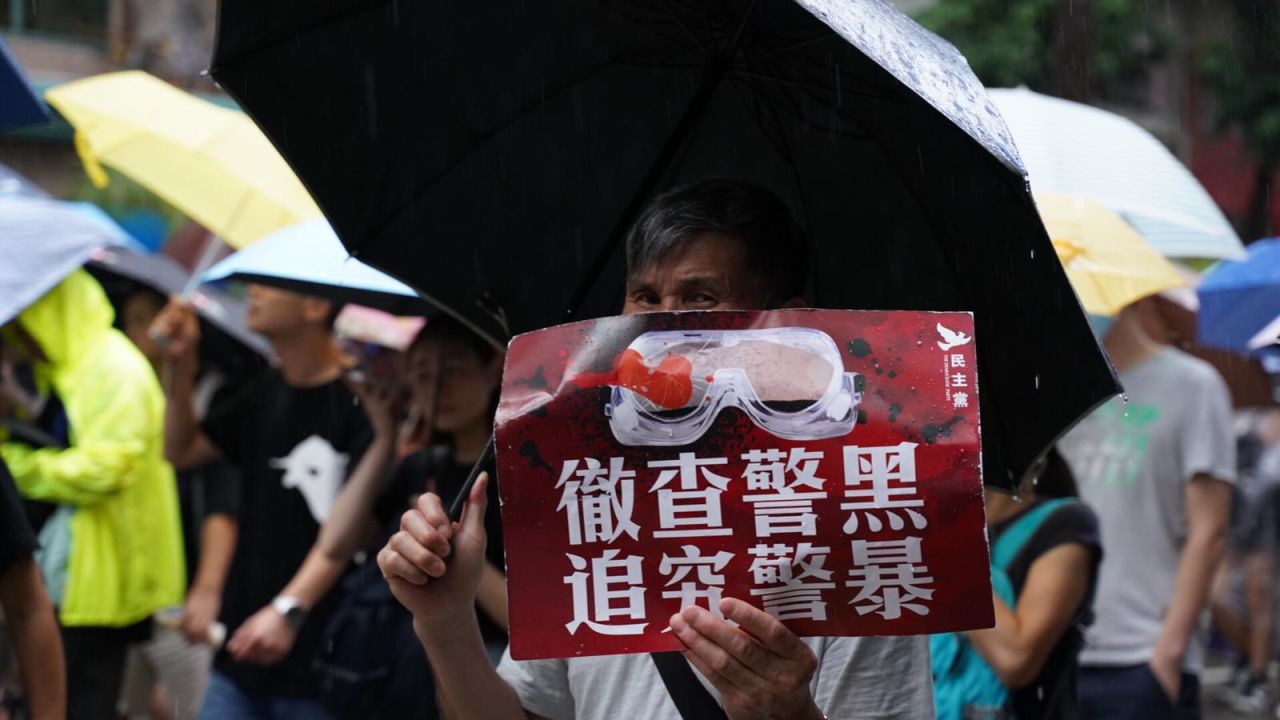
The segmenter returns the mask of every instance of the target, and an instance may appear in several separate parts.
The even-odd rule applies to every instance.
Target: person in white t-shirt
[[[438,497],[428,492],[402,519],[401,529],[380,552],[377,560],[398,599],[413,613],[415,629],[431,661],[441,702],[454,718],[672,719],[680,716],[650,656],[629,655],[515,662],[508,654],[496,670],[490,665],[473,609],[486,543],[484,528],[487,477],[482,476],[474,487],[460,525],[452,526]],[[718,608],[735,625],[695,606],[671,617],[671,629],[687,648],[682,654],[729,718],[932,718],[934,713],[926,637],[799,638],[770,615],[742,601],[726,597]],[[642,213],[627,239],[628,276],[623,314],[654,311],[760,309],[802,306],[808,267],[804,237],[783,201],[761,188],[729,180],[706,180],[678,188],[656,198]]]

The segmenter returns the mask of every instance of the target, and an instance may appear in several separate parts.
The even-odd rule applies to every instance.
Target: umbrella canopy
[[[996,110],[958,51],[880,0],[731,0],[675,3],[557,0],[535,3],[391,3],[345,0],[317,4],[223,0],[213,75],[255,119],[296,169],[352,254],[396,276],[493,337],[576,318],[615,313],[621,307],[624,266],[620,239],[648,197],[675,184],[718,174],[766,186],[788,202],[811,236],[814,248],[813,301],[825,307],[972,310],[976,316],[982,386],[984,455],[987,481],[1003,485],[1027,468],[1075,419],[1118,390],[1030,201],[1019,156]]]
[[[104,247],[96,250],[91,257],[90,267],[151,287],[165,296],[179,295],[187,286],[191,272],[171,258],[161,254],[147,253],[121,247]],[[206,285],[198,288],[189,295],[189,301],[201,316],[240,343],[262,356],[271,357],[272,351],[266,339],[248,329],[245,323],[245,302],[216,287]]]
[[[31,87],[4,40],[0,37],[0,132],[29,125],[46,122],[50,119],[48,109]]]
[[[1248,248],[1247,258],[1241,261],[1223,261],[1205,274],[1198,290],[1200,308],[1197,320],[1198,341],[1207,346],[1241,352],[1248,352],[1273,343],[1276,337],[1266,340],[1266,330],[1280,315],[1280,237],[1253,242]]]
[[[1157,252],[1132,228],[1111,211],[1086,198],[1036,192],[1035,197],[1040,213],[1055,249],[1086,312],[1097,315],[1113,316],[1134,301],[1187,284],[1184,276],[1176,267]]]
[[[72,271],[84,264],[97,248],[108,245],[131,246],[132,242],[125,232],[94,206],[48,199],[0,195],[0,255],[6,259],[0,266],[0,325],[7,323],[24,308],[39,299]]]
[[[1165,257],[1196,258],[1238,258],[1244,255],[1243,247],[1233,228],[1201,184],[1156,137],[1126,118],[1099,108],[1039,94],[1026,89],[992,89],[989,93],[1008,124],[1024,160],[1033,189],[1089,198],[1120,214]]]
[[[45,93],[48,100],[76,129],[76,145],[91,180],[103,187],[108,179],[101,165],[109,166],[138,182],[233,246],[242,247],[271,232],[319,215],[318,209],[296,177],[258,128],[242,113],[201,100],[143,72],[131,71],[101,75],[61,85]]]
[[[277,232],[219,262],[202,275],[202,282],[236,279],[279,287],[301,293],[375,308],[399,315],[423,315],[429,307],[412,288],[350,256],[324,219],[315,219]]]

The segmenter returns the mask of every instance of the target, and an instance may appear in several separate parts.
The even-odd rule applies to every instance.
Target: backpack
[[[1010,708],[1011,695],[962,632],[931,635],[930,646],[937,720],[969,720],[976,717],[985,720],[1005,720],[1013,717]],[[1040,527],[1058,508],[1075,501],[1071,499],[1058,499],[1045,502],[1019,518],[1002,532],[991,546],[991,576],[993,592],[1012,608],[1016,605],[1016,595],[1006,570]]]
[[[395,599],[374,561],[370,560],[351,571],[343,581],[343,598],[326,625],[314,665],[320,685],[320,701],[333,717],[343,720],[414,717],[426,720],[438,718],[430,671],[425,655],[413,631],[411,616]]]

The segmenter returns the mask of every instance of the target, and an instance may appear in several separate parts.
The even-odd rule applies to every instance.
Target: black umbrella
[[[708,175],[739,177],[771,188],[790,203],[815,242],[814,300],[825,307],[971,310],[977,318],[986,479],[1002,486],[1021,473],[1075,420],[1118,390],[1114,375],[1098,349],[1033,206],[1018,156],[1002,121],[958,52],[880,0],[552,0],[499,3],[409,3],[390,0],[223,0],[213,74],[265,131],[302,179],[351,253],[408,283],[478,327],[526,330],[577,317],[614,313],[620,307],[623,268],[620,238],[642,204],[657,190]]]

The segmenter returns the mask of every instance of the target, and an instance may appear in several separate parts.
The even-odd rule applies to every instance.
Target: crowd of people
[[[1198,718],[1208,637],[1202,622],[1211,607],[1217,634],[1239,664],[1222,700],[1256,712],[1270,712],[1266,675],[1273,654],[1272,567],[1280,482],[1280,416],[1269,411],[1241,415],[1239,449],[1227,386],[1211,366],[1159,341],[1152,300],[1140,300],[1096,328],[1126,391],[1072,428],[1013,493],[987,492],[995,627],[941,636],[801,638],[765,611],[735,598],[722,601],[723,618],[693,606],[669,618],[684,658],[635,655],[517,661],[506,650],[508,607],[496,482],[486,473],[473,485],[458,523],[446,512],[489,442],[502,372],[503,352],[448,315],[431,318],[405,352],[341,344],[332,331],[338,303],[258,284],[248,287],[248,326],[271,342],[273,364],[227,348],[188,304],[133,285],[109,295],[90,273],[79,269],[5,327],[0,416],[9,418],[0,455],[0,602],[22,702],[6,705],[11,717],[54,718],[644,718],[712,717],[747,718]],[[784,308],[805,305],[804,235],[781,199],[743,182],[710,179],[670,190],[650,201],[627,236],[628,273],[621,312]]]

